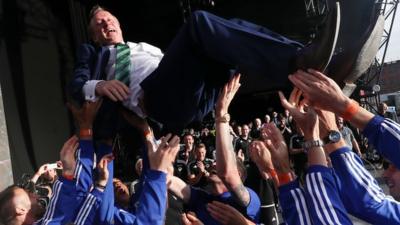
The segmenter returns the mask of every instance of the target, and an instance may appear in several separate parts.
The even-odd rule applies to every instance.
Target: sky
[[[385,62],[400,60],[400,5],[399,3],[397,10],[395,18],[389,43],[385,59]],[[385,25],[387,30],[388,28],[389,30],[388,24],[389,26],[390,21],[387,20]],[[378,54],[378,57],[382,57],[383,51],[382,49]]]

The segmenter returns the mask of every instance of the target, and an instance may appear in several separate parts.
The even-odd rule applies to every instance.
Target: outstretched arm
[[[233,98],[240,86],[239,79],[240,81],[240,75],[236,75],[225,85],[220,95],[216,104],[216,159],[217,173],[227,187],[235,198],[238,204],[242,206],[247,206],[250,201],[250,197],[249,193],[243,184],[239,174],[236,159],[229,129],[229,122],[226,118],[229,106]]]
[[[391,224],[400,222],[398,215],[400,215],[400,206],[399,202],[394,201],[392,197],[386,196],[373,177],[365,168],[359,156],[351,151],[346,145],[345,141],[342,139],[336,143],[331,143],[324,146],[326,152],[330,153],[331,162],[340,183],[339,187],[344,189],[340,191],[340,196],[348,212],[353,215],[372,224]],[[320,113],[320,120],[323,121],[321,128],[328,130],[333,130],[337,129],[336,125],[332,116],[327,116],[330,112]]]
[[[297,124],[302,130],[304,132],[305,142],[305,146],[307,152],[309,168],[306,177],[305,195],[310,215],[313,220],[313,224],[353,224],[348,217],[346,210],[340,198],[339,194],[338,185],[333,175],[333,171],[327,167],[327,162],[325,153],[322,147],[321,134],[325,132],[320,132],[319,125],[320,121],[315,110],[311,106],[305,111],[302,104],[295,101],[289,103],[285,98],[281,92],[280,94],[281,101],[283,106],[290,111]],[[326,112],[325,116],[331,119],[325,123],[331,122],[336,126],[334,114]],[[295,88],[294,93],[300,94]],[[323,111],[318,113],[322,115]]]
[[[400,125],[392,120],[383,118],[375,115],[360,106],[353,100],[344,95],[339,86],[331,79],[320,72],[310,69],[307,72],[303,71],[298,71],[294,74],[289,76],[289,78],[295,86],[299,88],[303,93],[304,98],[308,101],[308,103],[318,108],[330,111],[345,118],[355,127],[363,131],[364,135],[368,138],[369,142],[386,158],[396,165],[397,168],[400,168],[400,147]]]

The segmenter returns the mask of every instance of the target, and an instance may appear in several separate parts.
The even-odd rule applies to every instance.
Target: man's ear
[[[16,211],[16,215],[18,216],[22,215],[27,214],[28,211],[29,210],[22,206],[16,206],[15,211]]]

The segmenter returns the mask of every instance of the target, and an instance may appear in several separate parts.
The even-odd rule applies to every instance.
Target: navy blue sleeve
[[[338,187],[335,179],[333,175],[333,171],[329,168],[324,166],[317,165],[309,166],[308,172],[306,176],[306,181],[305,194],[310,216],[314,225],[337,224],[341,224],[343,225],[352,223],[347,215],[347,212],[340,198],[339,193]]]
[[[84,85],[92,76],[92,69],[94,65],[96,55],[95,53],[95,49],[92,45],[86,44],[82,44],[78,49],[74,71],[74,76],[69,86],[69,91],[73,98],[82,103],[85,101],[83,94],[82,89]]]
[[[378,116],[375,116],[367,125],[363,131],[363,134],[368,138],[369,144],[372,144],[377,150],[381,154],[387,159],[391,161],[396,167],[400,169],[400,125],[392,120]]]
[[[55,225],[64,224],[73,220],[81,203],[77,199],[77,193],[75,183],[74,181],[67,180],[61,177],[54,182],[52,191],[53,191],[52,197],[51,197],[45,213],[41,220],[35,224],[48,225]]]
[[[362,161],[357,154],[353,153],[348,147],[343,147],[330,154],[331,161],[336,174],[338,176],[343,188],[340,193],[343,202],[348,212],[355,216],[372,224],[400,224],[400,204],[390,196],[386,196],[373,177],[364,167]]]
[[[142,224],[163,225],[165,216],[167,201],[167,197],[166,174],[163,172],[151,170],[148,170],[144,176],[143,189],[140,195],[139,200],[140,204],[136,210],[136,220],[135,224]]]
[[[104,198],[104,193],[95,188],[91,191],[92,192],[87,194],[76,216],[74,223],[74,225],[90,225],[94,224],[96,214],[99,207],[101,203]]]
[[[79,148],[77,151],[76,167],[74,176],[76,180],[76,182],[77,190],[83,193],[85,193],[89,192],[93,184],[93,177],[94,155],[94,151],[93,142],[90,140],[80,140],[79,143]]]
[[[144,175],[143,190],[140,194],[139,199],[139,204],[134,213],[128,212],[117,207],[114,207],[114,223],[117,225],[145,225],[149,224],[156,225],[162,225],[164,224],[167,201],[167,193],[166,178],[166,174],[160,171],[148,170]]]
[[[311,225],[311,219],[309,213],[307,204],[305,199],[305,195],[303,189],[301,188],[298,179],[285,185],[279,186],[279,198],[282,209],[283,218],[287,224],[294,225]]]

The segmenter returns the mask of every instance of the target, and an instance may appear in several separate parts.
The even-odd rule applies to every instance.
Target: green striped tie
[[[116,55],[115,78],[115,79],[120,81],[124,83],[128,86],[129,86],[130,66],[131,62],[130,55],[130,49],[128,45],[126,44],[120,43],[116,45],[117,54]]]

